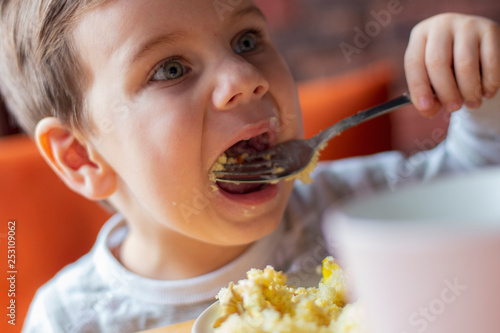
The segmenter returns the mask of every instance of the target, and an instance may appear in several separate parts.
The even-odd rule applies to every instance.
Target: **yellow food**
[[[224,165],[225,164],[228,162],[228,159],[225,153],[223,153],[217,160],[212,167],[211,171],[209,174],[209,180],[215,183],[216,181],[216,177],[214,173],[214,172],[218,171],[222,171],[225,170]]]
[[[327,146],[327,143],[323,143],[315,153],[313,157],[307,166],[299,173],[295,175],[290,176],[284,179],[289,180],[297,179],[299,180],[304,184],[308,184],[312,183],[312,179],[310,175],[314,170],[316,168],[319,161],[320,152]]]
[[[287,277],[284,273],[276,271],[270,265],[263,270],[253,269],[247,273],[247,279],[240,281],[236,284],[231,283],[228,287],[221,290],[217,297],[220,303],[221,311],[220,317],[214,323],[215,332],[244,332],[251,333],[282,332],[359,333],[363,332],[360,324],[361,310],[359,304],[347,304],[347,295],[345,279],[343,272],[330,256],[323,261],[322,270],[322,279],[318,287],[298,288],[286,285]]]
[[[313,157],[309,163],[300,173],[283,178],[286,180],[292,180],[296,179],[300,180],[303,184],[307,184],[312,183],[312,179],[310,175],[316,167],[319,161],[320,153],[327,145],[327,143],[323,143],[315,153]],[[221,171],[225,170],[224,165],[227,164],[240,164],[244,163],[245,158],[249,156],[246,153],[241,155],[236,158],[228,158],[224,152],[214,164],[210,173],[209,177],[212,182],[216,182],[216,178],[214,172],[217,171]],[[278,174],[286,170],[282,167],[275,167],[272,171],[273,174]],[[270,181],[271,184],[278,183],[281,179]],[[269,155],[264,157],[267,160],[271,160],[271,156]]]

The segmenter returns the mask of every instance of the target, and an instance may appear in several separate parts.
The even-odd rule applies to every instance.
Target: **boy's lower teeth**
[[[231,194],[247,194],[259,191],[263,189],[268,185],[266,184],[237,184],[221,182],[217,182],[218,187],[222,190]]]

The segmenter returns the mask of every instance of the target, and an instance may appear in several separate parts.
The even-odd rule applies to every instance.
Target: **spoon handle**
[[[314,145],[321,145],[325,143],[335,136],[339,134],[345,130],[369,120],[388,113],[396,109],[411,103],[410,95],[407,93],[404,94],[387,102],[365,110],[359,112],[340,121],[311,138],[310,140],[314,142]]]

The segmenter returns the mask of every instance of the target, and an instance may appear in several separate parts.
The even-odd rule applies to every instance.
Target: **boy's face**
[[[255,146],[266,146],[263,137],[267,134],[272,145],[301,136],[301,120],[294,82],[285,64],[271,42],[265,19],[251,0],[116,0],[96,9],[82,17],[74,32],[74,39],[91,83],[87,96],[91,119],[97,132],[89,140],[118,174],[119,188],[111,199],[124,213],[131,224],[137,228],[181,234],[213,244],[232,245],[249,243],[267,234],[275,228],[280,220],[292,187],[292,181],[256,188],[237,187],[214,190],[214,185],[209,179],[210,170],[220,155],[239,141],[255,137]]]

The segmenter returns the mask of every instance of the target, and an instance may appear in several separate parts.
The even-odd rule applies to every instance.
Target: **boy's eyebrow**
[[[152,50],[156,47],[156,45],[173,43],[181,39],[187,37],[185,33],[181,31],[177,31],[166,35],[156,36],[148,40],[144,43],[137,49],[138,51],[133,54],[130,59],[131,59],[130,64],[133,64]],[[251,14],[256,14],[262,17],[265,21],[265,17],[260,9],[254,6],[250,6],[242,9],[233,14],[230,19],[232,21],[236,21],[244,16]]]
[[[259,8],[255,6],[250,6],[245,8],[244,8],[236,12],[231,19],[232,21],[236,21],[244,16],[245,16],[249,14],[256,14],[265,20],[266,19],[265,16]]]
[[[143,43],[131,57],[130,65],[136,62],[141,58],[142,58],[148,53],[156,47],[156,45],[165,44],[170,44],[183,38],[185,38],[186,34],[180,31],[176,31],[168,34],[159,36],[155,36]]]

